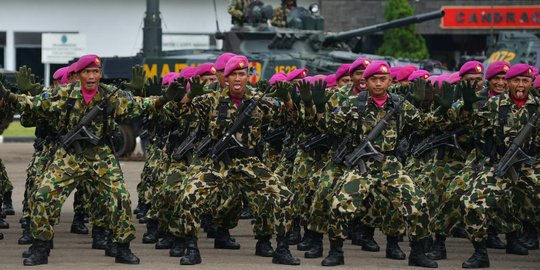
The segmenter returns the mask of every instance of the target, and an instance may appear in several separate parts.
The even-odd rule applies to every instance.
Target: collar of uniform
[[[82,93],[82,87],[81,89],[80,85],[77,85],[69,95],[69,98],[76,99],[81,99],[83,98]],[[93,96],[93,100],[99,100],[101,99],[103,95],[103,91],[102,87],[98,87],[98,89],[94,97]],[[104,88],[108,90],[109,90],[109,87]]]
[[[515,104],[511,98],[509,93],[507,93],[503,94],[504,98],[501,99],[500,104],[502,106],[510,106],[514,104]],[[535,99],[532,94],[529,93],[527,100],[524,105],[526,105],[533,104],[533,105],[537,104]]]

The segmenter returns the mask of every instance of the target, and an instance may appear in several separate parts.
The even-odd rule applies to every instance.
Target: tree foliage
[[[416,34],[416,24],[409,25],[384,31],[384,42],[381,47],[377,50],[377,54],[391,56],[400,58],[425,59],[429,57],[429,54],[423,37]],[[405,17],[415,15],[412,7],[407,0],[388,0],[385,6],[384,15],[386,21],[389,21]]]

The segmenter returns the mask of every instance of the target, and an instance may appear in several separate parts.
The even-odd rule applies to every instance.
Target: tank
[[[487,58],[484,64],[486,66],[495,61],[506,61],[513,65],[514,64],[523,63],[535,66],[540,66],[540,38],[534,34],[527,32],[504,31],[499,33],[497,39],[491,41],[488,47]]]
[[[162,76],[172,71],[178,72],[185,67],[194,66],[206,62],[213,62],[222,52],[232,52],[244,55],[249,59],[250,82],[255,83],[261,78],[269,78],[278,71],[287,73],[298,68],[308,68],[310,73],[325,74],[333,74],[342,63],[350,63],[361,56],[388,61],[392,65],[411,63],[421,68],[432,68],[438,66],[430,62],[417,61],[413,62],[407,59],[396,59],[389,57],[353,53],[347,43],[351,39],[394,28],[444,17],[444,11],[440,10],[408,17],[392,21],[337,33],[330,33],[324,32],[324,19],[316,13],[300,7],[294,9],[288,14],[287,22],[290,28],[282,28],[271,26],[267,20],[272,17],[272,8],[259,2],[255,5],[250,5],[245,11],[246,16],[240,26],[235,26],[229,31],[216,33],[215,38],[223,40],[223,50],[196,50],[162,51],[161,31],[161,23],[158,0],[147,0],[147,10],[145,15],[143,33],[143,49],[138,55],[131,57],[101,58],[104,72],[103,77],[105,82],[130,79],[131,73],[131,67],[138,64],[143,65],[149,78],[156,76]],[[119,140],[134,144],[130,146],[122,146],[120,153],[127,156],[134,147],[135,139],[129,139],[127,133],[139,134],[141,125],[139,120],[122,123],[121,132],[118,136]]]

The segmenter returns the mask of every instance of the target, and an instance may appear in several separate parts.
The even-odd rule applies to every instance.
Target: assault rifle
[[[457,140],[457,136],[464,131],[464,127],[458,127],[450,132],[438,135],[431,135],[423,140],[418,144],[414,146],[411,152],[412,156],[416,158],[423,154],[425,151],[436,148],[443,145],[452,147],[459,150],[461,149]]]
[[[191,155],[188,155],[189,152],[194,150],[195,148],[195,143],[199,136],[200,125],[198,125],[189,135],[188,137],[184,139],[182,143],[176,148],[172,156],[176,161],[178,161],[182,160],[182,158],[186,157],[188,161],[188,163],[191,163]]]
[[[323,134],[314,134],[310,136],[309,135],[306,139],[299,143],[299,147],[305,151],[308,152],[318,148],[328,148],[329,144],[328,142],[329,140],[329,135],[325,133]]]
[[[540,112],[535,112],[530,118],[525,126],[523,126],[517,136],[512,141],[510,146],[507,150],[503,156],[495,166],[495,175],[502,177],[508,173],[512,180],[516,180],[518,177],[517,173],[515,170],[514,165],[523,162],[529,165],[533,166],[535,162],[535,158],[528,155],[524,152],[521,148],[524,142],[529,141],[533,131],[537,128],[538,121],[540,117]]]
[[[251,114],[255,109],[265,94],[264,94],[257,100],[252,100],[249,105],[245,108],[225,134],[219,141],[215,143],[211,150],[210,149],[209,157],[216,162],[220,160],[228,161],[229,159],[227,151],[237,148],[242,148],[244,147],[241,143],[236,140],[235,133],[239,131],[244,125],[251,116]]]
[[[102,101],[93,108],[79,121],[75,127],[67,132],[67,133],[60,137],[59,141],[60,145],[66,149],[72,146],[74,147],[76,153],[82,152],[80,144],[81,141],[86,141],[96,146],[99,142],[100,138],[91,132],[87,127],[94,119],[100,115],[103,115],[103,112],[109,102],[109,98],[115,94],[119,90],[117,87],[114,91],[102,99]]]
[[[270,143],[270,144],[282,142],[286,136],[286,132],[288,127],[287,125],[283,125],[279,127],[274,129],[270,132],[265,135],[263,139],[266,143]]]
[[[372,143],[382,132],[386,127],[390,119],[399,109],[404,102],[405,102],[406,98],[403,98],[397,105],[384,116],[366,136],[361,144],[354,149],[352,153],[348,154],[345,158],[344,164],[348,167],[358,166],[362,174],[368,172],[365,163],[364,158],[373,158],[378,161],[382,162],[385,156],[373,147]]]
[[[205,157],[208,153],[212,140],[211,139],[211,135],[207,135],[198,143],[194,151],[194,152],[199,158],[201,157]]]
[[[350,145],[352,140],[352,136],[347,136],[339,145],[334,153],[332,157],[332,161],[336,164],[342,164],[347,154],[350,150]]]

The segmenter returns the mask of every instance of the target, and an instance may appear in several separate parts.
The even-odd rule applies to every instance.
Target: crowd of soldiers
[[[486,68],[478,61],[466,62],[457,73],[434,76],[413,66],[390,67],[386,62],[360,58],[329,75],[311,74],[304,68],[262,79],[255,85],[249,85],[248,58],[225,52],[216,61],[147,79],[143,67],[134,66],[131,81],[108,85],[100,83],[102,71],[98,55],[84,55],[75,63],[56,71],[54,86],[47,89],[34,81],[30,69],[23,67],[18,70],[16,85],[0,84],[1,110],[20,112],[22,126],[36,126],[35,154],[28,167],[21,223],[24,229],[18,244],[32,244],[24,254],[24,265],[47,264],[62,205],[75,188],[73,233],[88,234],[86,219],[92,226],[92,248],[102,249],[118,263],[139,264],[139,259],[131,252],[129,243],[135,238],[130,198],[111,139],[121,119],[140,116],[145,118],[144,137],[149,137],[141,179],[137,186],[138,204],[134,212],[147,229],[142,238],[143,243],[155,244],[156,249],[169,249],[169,256],[179,257],[182,265],[201,264],[197,235],[202,227],[212,239],[216,249],[239,249],[240,245],[229,233],[238,223],[244,207],[252,214],[257,256],[270,257],[275,264],[298,265],[301,261],[290,253],[289,245],[305,251],[304,258],[323,258],[323,235],[327,234],[330,242],[328,255],[321,261],[323,266],[344,265],[343,243],[347,238],[366,251],[376,252],[381,250],[373,235],[377,227],[386,235],[386,258],[405,261],[406,257],[399,244],[407,235],[411,248],[407,263],[411,266],[437,268],[437,260],[447,259],[445,237],[467,237],[474,245],[474,254],[461,265],[465,268],[490,267],[487,248],[505,249],[508,254],[524,255],[537,248],[540,219],[540,164],[536,160],[539,154],[540,80],[536,68],[525,64],[492,63]],[[0,194],[10,194],[7,176],[2,172]],[[6,214],[13,214],[12,204],[4,199]],[[274,235],[277,243],[275,250],[270,242]],[[505,244],[498,234],[505,234]],[[0,226],[9,226],[1,219]]]

